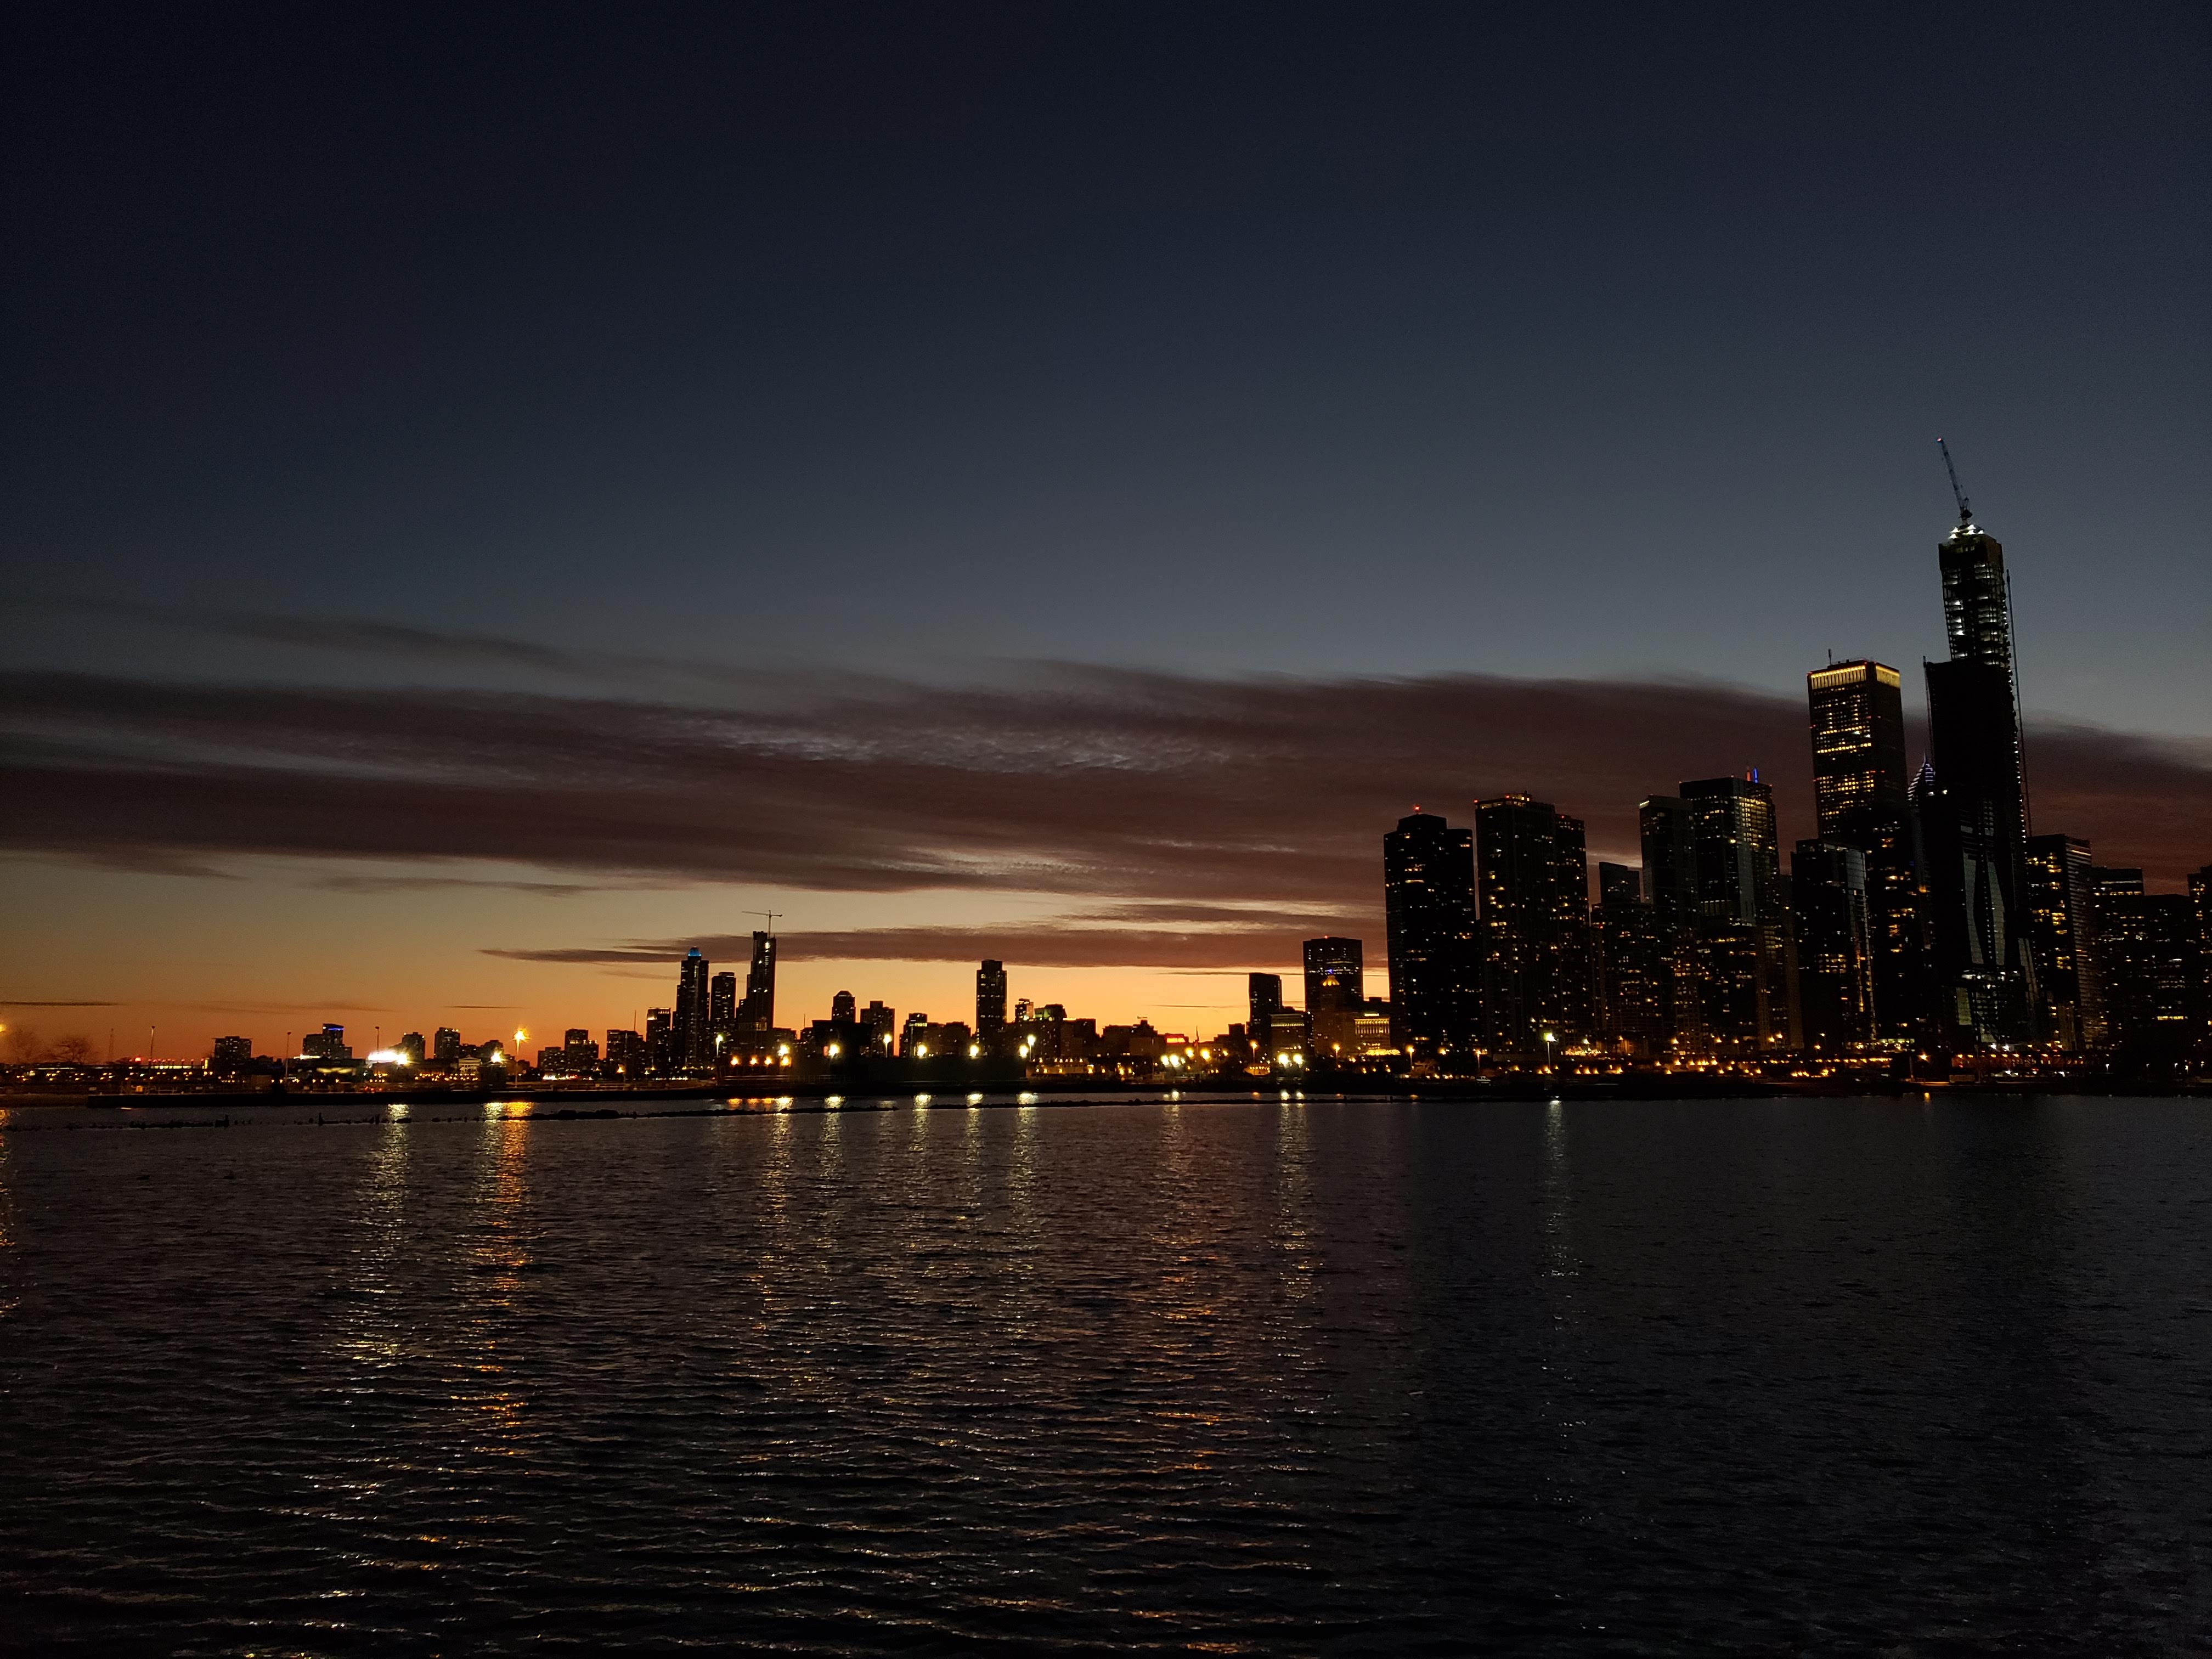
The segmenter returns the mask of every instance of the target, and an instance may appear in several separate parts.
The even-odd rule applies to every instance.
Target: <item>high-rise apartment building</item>
[[[1649,1060],[1664,1057],[1669,1047],[1673,965],[1667,939],[1652,905],[1642,891],[1642,872],[1636,867],[1602,861],[1598,867],[1599,902],[1592,916],[1593,948],[1595,955],[1598,1032],[1609,1052],[1632,1058]]]
[[[985,960],[980,963],[975,980],[975,1037],[987,1052],[996,1052],[1006,1025],[1007,996],[1007,978],[1002,961]]]
[[[1480,963],[1476,948],[1473,835],[1469,829],[1453,830],[1443,817],[1416,811],[1384,837],[1384,890],[1394,1036],[1397,1046],[1416,1061],[1433,1062],[1472,1054],[1480,1011]]]
[[[1709,1048],[1702,1024],[1703,975],[1698,941],[1695,848],[1689,804],[1680,797],[1654,796],[1639,802],[1638,818],[1642,855],[1641,887],[1667,962],[1660,987],[1666,1050],[1682,1055],[1703,1054]]]
[[[456,1028],[440,1027],[435,1030],[433,1038],[433,1057],[441,1066],[456,1065],[461,1057],[462,1038]]]
[[[709,983],[708,1010],[708,1029],[712,1037],[720,1039],[718,1048],[726,1048],[732,1046],[738,1026],[738,977],[734,971],[726,970],[712,975]]]
[[[1591,1035],[1588,878],[1583,823],[1544,803],[1518,793],[1476,802],[1474,831],[1482,1035],[1488,1051],[1501,1056],[1542,1056]]]
[[[1780,867],[1771,790],[1753,774],[1743,778],[1724,777],[1683,783],[1678,793],[1687,809],[1692,845],[1703,1036],[1711,1047],[1721,1051],[1777,1050],[1792,1042],[1789,963],[1790,928]]]
[[[251,1069],[253,1058],[252,1038],[238,1036],[224,1036],[215,1038],[210,1062],[210,1071],[217,1076],[233,1078],[242,1075]]]
[[[896,1011],[877,1000],[872,1000],[860,1013],[860,1023],[872,1033],[871,1052],[881,1055],[890,1055],[895,1048],[896,1036]]]
[[[1865,855],[1857,847],[1817,838],[1795,843],[1789,892],[1794,924],[1802,1048],[1809,1054],[1838,1055],[1863,1051],[1875,1039],[1874,1000]]]
[[[2093,911],[2090,848],[2086,842],[2063,834],[2030,837],[2024,845],[2024,910],[2029,955],[2044,1014],[2044,1035],[2050,1042],[2070,1053],[2099,1048],[2104,1042],[2101,989],[2094,962],[2094,920]]]
[[[2106,1048],[2118,1064],[2160,1073],[2186,1064],[2203,1040],[2202,964],[2197,905],[2192,896],[2142,892],[2138,872],[2131,891],[2117,880],[2097,896],[2094,957],[2102,995]]]

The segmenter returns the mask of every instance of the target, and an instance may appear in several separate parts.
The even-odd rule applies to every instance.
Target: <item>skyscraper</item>
[[[976,973],[975,1036],[987,1052],[996,1052],[1006,1024],[1007,979],[1002,961],[983,960]]]
[[[1865,854],[1854,846],[1823,839],[1796,843],[1790,889],[1796,939],[1802,1048],[1809,1054],[1841,1054],[1863,1049],[1874,1037],[1874,1011]]]
[[[712,1046],[708,1021],[710,964],[696,946],[689,951],[680,964],[671,1037],[675,1069],[698,1069],[711,1063]]]
[[[735,972],[726,970],[712,975],[709,985],[708,1023],[710,1033],[727,1039],[733,1036],[737,1028],[738,1000]]]
[[[850,1024],[857,1021],[857,998],[849,991],[842,990],[833,994],[830,1018],[834,1022]]]
[[[1818,824],[1821,840],[1864,848],[1861,837],[1869,823],[1900,822],[1905,815],[1909,778],[1899,672],[1883,664],[1863,659],[1837,664],[1808,673],[1808,689]]]
[[[1304,940],[1303,949],[1304,1000],[1316,1048],[1323,1054],[1355,1052],[1353,1024],[1364,1001],[1364,951],[1362,940],[1333,936]]]
[[[1666,961],[1660,985],[1666,1048],[1680,1054],[1700,1054],[1708,1049],[1702,1021],[1703,973],[1698,949],[1695,850],[1688,803],[1679,797],[1653,796],[1639,803],[1638,816],[1643,863],[1641,884]]]
[[[1789,931],[1771,789],[1753,774],[1745,778],[1724,777],[1683,783],[1679,793],[1687,809],[1691,832],[1704,1034],[1717,1048],[1765,1050],[1785,1047],[1791,1037],[1788,963]]]
[[[1590,1035],[1588,878],[1583,823],[1546,804],[1516,793],[1475,804],[1475,858],[1483,1038],[1494,1054],[1540,1058]]]
[[[2094,962],[2094,923],[2092,913],[2090,849],[2087,843],[2063,834],[2031,837],[2024,845],[2024,908],[2029,954],[2046,1020],[2046,1036],[2057,1046],[2072,1053],[2100,1047],[2105,1037],[2100,988]]]
[[[774,1012],[777,947],[775,937],[769,932],[757,931],[752,934],[750,959],[738,1024],[743,1036],[755,1046],[763,1045],[775,1027]]]
[[[1388,961],[1392,989],[1393,1035],[1397,1046],[1417,1061],[1434,1061],[1465,1054],[1472,1048],[1480,1008],[1479,963],[1474,943],[1474,844],[1470,830],[1452,830],[1443,817],[1416,811],[1383,838]]]
[[[1672,965],[1668,943],[1651,903],[1642,893],[1642,872],[1635,866],[1601,862],[1599,866],[1600,902],[1593,915],[1592,931],[1598,994],[1596,1017],[1599,1032],[1609,1051],[1642,1060],[1662,1057],[1669,1046]]]
[[[1248,1031],[1256,1038],[1265,1027],[1269,1015],[1284,1008],[1282,981],[1280,975],[1255,971],[1248,974]]]
[[[2010,676],[1996,660],[1956,658],[1925,665],[1929,708],[1930,757],[1913,794],[1930,921],[1929,947],[1939,1038],[1954,1051],[2027,1043],[2037,1036],[2037,995],[2027,948],[2022,828],[2024,811]]]

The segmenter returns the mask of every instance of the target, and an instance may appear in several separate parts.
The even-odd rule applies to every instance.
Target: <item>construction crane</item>
[[[761,911],[750,911],[745,913],[763,917],[768,922],[768,932],[772,937],[775,932],[774,924],[782,913],[777,913]]]
[[[1960,524],[1963,526],[1971,523],[1971,509],[1967,500],[1962,493],[1946,440],[1939,436],[1938,443],[1959,511]]]

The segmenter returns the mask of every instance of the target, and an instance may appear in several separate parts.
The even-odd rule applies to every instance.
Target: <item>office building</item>
[[[1977,767],[1992,777],[2008,776],[2012,781],[2006,802],[2014,813],[2014,836],[2023,838],[2029,831],[2024,789],[2019,785],[2023,775],[2009,586],[2001,544],[1973,523],[1961,501],[1960,523],[1938,550],[1948,647],[1952,664],[1971,664],[1987,671],[1990,686],[2001,689],[2002,716],[1981,716],[1991,752],[1977,756]],[[1946,779],[1947,787],[1958,788],[1958,783]],[[1937,762],[1939,778],[1945,769]]]
[[[838,1024],[848,1024],[856,1023],[858,1005],[856,997],[852,992],[842,990],[833,994],[830,1020]]]
[[[253,1059],[252,1039],[245,1036],[226,1036],[215,1038],[210,1061],[210,1070],[219,1077],[237,1077],[251,1070]]]
[[[458,1063],[461,1056],[462,1040],[459,1032],[454,1028],[440,1027],[435,1030],[433,1039],[433,1058],[441,1066],[451,1066]]]
[[[666,1008],[648,1008],[644,1038],[647,1070],[655,1076],[667,1076],[680,1068],[681,1058],[675,1040],[672,1012]]]
[[[1395,1044],[1418,1064],[1472,1058],[1480,1012],[1480,958],[1476,949],[1473,832],[1451,829],[1443,817],[1416,811],[1384,837],[1384,891]]]
[[[2105,1037],[2100,988],[2094,965],[2090,849],[2087,843],[2063,834],[2030,837],[2024,844],[2024,908],[2029,955],[2043,1013],[2043,1034],[2046,1041],[2065,1052],[2085,1052],[2102,1047]]]
[[[1795,843],[1789,894],[1794,925],[1802,1049],[1809,1055],[1836,1056],[1863,1052],[1875,1039],[1874,1000],[1865,855],[1858,848],[1824,839]]]
[[[1474,804],[1474,844],[1480,974],[1481,1031],[1485,1048],[1493,1055],[1540,1060],[1592,1035],[1588,876],[1583,824],[1546,803],[1516,793]]]
[[[734,971],[726,970],[712,975],[709,983],[708,1008],[708,1028],[711,1037],[721,1039],[715,1046],[718,1050],[732,1047],[738,1027],[739,999],[737,976]]]
[[[1869,823],[1896,823],[1905,817],[1909,780],[1899,672],[1886,665],[1864,659],[1832,665],[1807,675],[1816,812],[1820,840],[1863,847],[1859,836]]]
[[[998,1053],[1006,1024],[1007,1000],[1007,978],[1002,961],[986,959],[980,963],[975,978],[975,1038],[988,1053]]]
[[[1819,840],[1856,848],[1865,856],[1869,968],[1875,1037],[1900,1048],[1922,1034],[1928,995],[1923,970],[1925,942],[1920,879],[1914,860],[1907,793],[1910,781],[1899,670],[1864,659],[1831,664],[1807,675]]]
[[[1742,778],[1725,777],[1684,782],[1677,793],[1687,812],[1693,880],[1695,944],[1703,1041],[1715,1053],[1746,1053],[1783,1049],[1793,1042],[1789,963],[1790,933],[1771,789],[1753,772]]]
[[[1304,1000],[1316,1049],[1325,1054],[1354,1052],[1352,1024],[1364,1002],[1363,941],[1334,936],[1304,940],[1302,947]]]

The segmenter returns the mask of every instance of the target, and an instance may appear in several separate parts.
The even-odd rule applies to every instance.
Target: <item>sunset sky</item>
[[[1592,856],[1633,860],[1637,799],[1754,765],[1777,787],[1785,839],[1811,831],[1802,675],[1832,653],[1917,665],[1944,652],[1934,550],[1955,516],[1933,440],[1944,434],[2012,570],[2035,818],[2170,886],[2212,857],[2212,364],[2206,13],[2160,6],[1745,9],[1234,7],[47,8],[6,25],[5,657],[0,659],[0,1022],[180,1054],[235,1030],[270,1052],[326,1019],[381,1032],[624,1027],[673,997],[673,958],[695,940],[720,961],[771,910],[787,941],[778,1019],[822,1017],[835,989],[964,1019],[978,956],[1006,957],[1015,995],[1196,1032],[1241,1018],[1246,969],[1290,969],[1307,933],[1362,935],[1381,991],[1380,836],[1417,803],[1460,820],[1473,797],[1521,787],[1588,819]]]

